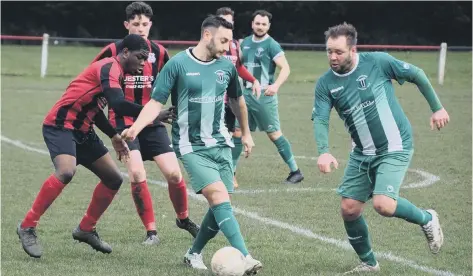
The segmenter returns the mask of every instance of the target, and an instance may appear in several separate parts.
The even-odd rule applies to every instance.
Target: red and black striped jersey
[[[124,79],[123,70],[117,58],[106,58],[91,64],[83,71],[70,83],[65,92],[48,113],[43,122],[44,124],[74,130],[78,130],[84,132],[90,131],[94,123],[94,117],[98,112],[102,112],[103,108],[107,105],[107,101],[103,92],[106,89],[114,89],[121,92]]]
[[[229,52],[228,50],[224,56],[224,57],[230,60],[235,66],[239,65],[240,61],[240,57],[239,59],[240,53],[240,48],[238,40],[235,39],[234,38],[230,44]]]
[[[125,85],[124,90],[126,100],[143,106],[149,102],[154,81],[157,75],[169,58],[167,50],[160,44],[147,40],[150,50],[147,62],[145,62],[145,65],[141,74],[133,75],[125,74],[124,81]],[[124,128],[132,125],[136,118],[137,117],[121,116],[117,115],[112,109],[109,109],[108,119],[113,127],[118,128]],[[105,47],[97,56],[94,61],[109,57],[113,57],[119,54],[123,48],[122,45],[122,41],[120,40]],[[155,124],[162,124],[156,121]]]

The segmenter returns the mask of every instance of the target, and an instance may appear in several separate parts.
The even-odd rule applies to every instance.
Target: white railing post
[[[49,34],[45,33],[43,35],[42,45],[41,62],[41,77],[43,78],[46,76],[48,59],[48,50],[49,38]]]
[[[438,83],[441,85],[443,85],[445,76],[446,60],[447,47],[447,43],[443,42],[444,43],[441,43],[439,60],[438,71]]]

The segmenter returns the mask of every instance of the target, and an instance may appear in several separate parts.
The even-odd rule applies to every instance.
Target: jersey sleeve
[[[387,53],[381,52],[372,53],[372,54],[376,60],[386,77],[390,79],[395,79],[398,83],[402,85],[406,81],[412,81],[416,76],[419,71],[419,68],[413,65],[403,61],[397,59]]]
[[[154,82],[152,91],[151,98],[165,105],[168,99],[172,89],[174,88],[178,78],[179,70],[179,65],[175,59],[170,59],[164,66],[161,71],[158,75],[156,81]]]
[[[274,60],[279,57],[279,56],[284,55],[284,51],[278,42],[277,42],[273,39],[272,38],[269,47],[269,54],[271,59]]]
[[[312,111],[312,118],[314,126],[314,135],[316,142],[319,155],[325,153],[329,152],[328,134],[329,132],[329,123],[330,113],[333,106],[333,102],[330,96],[330,92],[324,84],[323,77],[317,81],[315,89],[315,94],[314,103]]]
[[[115,43],[111,43],[102,49],[98,55],[93,59],[92,63],[108,57],[111,57],[116,56],[117,48],[116,50],[116,45]]]
[[[122,72],[117,62],[111,62],[109,63],[104,64],[98,68],[98,74],[100,79],[100,83],[102,90],[103,91],[107,89],[119,89],[123,94],[122,88],[120,84],[120,79],[122,76]]]
[[[242,95],[242,91],[237,71],[235,66],[232,65],[230,71],[231,72],[229,82],[227,89],[227,94],[229,98],[238,98]]]

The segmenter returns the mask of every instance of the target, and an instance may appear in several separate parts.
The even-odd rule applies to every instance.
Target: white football
[[[211,267],[212,271],[215,276],[240,276],[244,275],[245,271],[245,262],[246,264],[245,258],[241,252],[237,249],[233,247],[227,246],[229,247],[224,247],[215,252],[211,260]]]

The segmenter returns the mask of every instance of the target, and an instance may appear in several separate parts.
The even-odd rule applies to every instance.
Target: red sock
[[[180,182],[178,184],[174,184],[168,183],[168,188],[170,199],[173,205],[178,218],[180,219],[184,219],[188,217],[188,197],[186,188],[186,184],[184,178],[182,178]]]
[[[156,230],[156,226],[153,206],[153,202],[148,187],[146,180],[145,181],[134,183],[132,183],[132,194],[136,209],[141,219],[141,220],[147,231],[151,231]]]
[[[114,197],[118,190],[112,190],[107,187],[101,182],[99,182],[95,189],[93,193],[92,199],[89,205],[85,215],[80,223],[80,229],[86,231],[91,231],[94,229],[97,222],[101,216],[105,211],[111,203]]]
[[[63,189],[66,185],[61,182],[53,173],[46,180],[43,184],[31,208],[26,215],[21,225],[22,228],[36,227],[38,222],[40,218],[48,208],[59,195]]]

